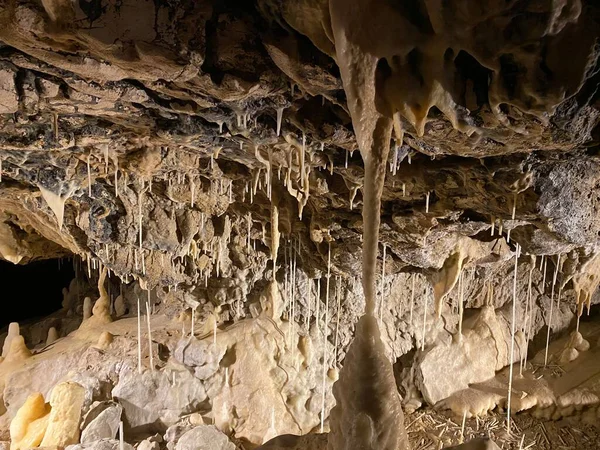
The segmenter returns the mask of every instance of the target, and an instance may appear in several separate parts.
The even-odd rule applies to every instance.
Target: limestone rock
[[[218,430],[214,426],[202,425],[194,428],[188,431],[179,438],[175,447],[175,450],[235,450],[235,445],[229,440],[227,436]]]
[[[82,414],[82,409],[85,399],[85,389],[79,384],[72,382],[65,382],[54,386],[50,399],[51,410],[48,422],[48,427],[40,446],[53,446],[64,447],[79,442],[80,431],[79,426]]]
[[[148,370],[140,375],[134,372],[123,374],[111,395],[123,405],[126,424],[133,429],[141,428],[163,431],[169,426],[177,422],[182,415],[191,413],[197,410],[207,397],[204,385],[186,370],[178,371],[171,369],[167,369],[153,372]]]
[[[195,376],[201,380],[206,380],[215,374],[219,368],[219,363],[225,354],[226,348],[222,346],[217,346],[210,340],[201,340],[191,337],[192,338],[183,339],[178,342],[173,355],[176,360],[188,367],[193,368]]]
[[[160,446],[159,442],[148,439],[144,439],[146,440],[141,441],[137,447],[137,450],[160,450]]]
[[[509,357],[510,341],[510,329],[507,322],[497,315],[492,307],[483,307],[471,327],[465,330],[462,337],[454,342],[438,344],[426,351],[417,363],[416,372],[416,382],[425,400],[432,405],[448,397],[455,392],[468,388],[470,384],[484,381],[493,378],[496,372],[511,362]],[[524,348],[522,335],[518,334],[516,338],[514,361],[518,361],[520,357],[520,349]],[[450,372],[454,376],[446,376]]]
[[[10,114],[15,113],[18,109],[18,100],[15,82],[16,73],[6,66],[3,63],[0,67],[0,114]]]
[[[122,406],[114,402],[98,402],[93,405],[85,418],[82,428],[80,443],[85,444],[103,439],[115,439],[119,428],[119,424],[121,420]]]

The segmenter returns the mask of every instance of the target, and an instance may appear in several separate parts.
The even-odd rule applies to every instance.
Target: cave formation
[[[167,450],[304,449],[310,450],[565,449],[600,448],[600,324],[597,306],[600,302],[600,6],[592,0],[460,0],[449,2],[430,0],[6,0],[0,3],[0,273],[4,302],[0,335],[0,448],[19,450],[44,447],[74,450]]]

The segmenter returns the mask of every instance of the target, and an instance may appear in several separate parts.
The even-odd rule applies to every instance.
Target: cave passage
[[[0,286],[2,286],[2,300],[3,310],[0,316],[0,329],[4,328],[11,322],[21,322],[25,320],[46,316],[60,309],[62,300],[62,289],[68,286],[75,275],[71,261],[66,259],[62,259],[59,266],[59,260],[54,259],[36,262],[25,265],[16,265],[0,260]]]

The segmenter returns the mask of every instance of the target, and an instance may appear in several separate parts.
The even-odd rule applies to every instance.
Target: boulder
[[[114,439],[117,435],[121,418],[122,406],[114,402],[107,401],[105,402],[97,402],[93,404],[83,423],[83,429],[80,440],[82,444],[88,443],[104,439]]]
[[[18,450],[36,447],[41,443],[47,428],[50,410],[50,406],[45,403],[44,396],[40,393],[36,393],[29,396],[25,402],[19,409],[10,424],[10,440],[11,438],[10,450]]]
[[[213,426],[201,425],[188,431],[180,437],[175,447],[175,450],[235,450],[235,446],[226,435]]]
[[[461,338],[449,343],[439,343],[430,349],[420,358],[415,369],[416,377],[416,382],[425,400],[432,405],[449,397],[454,393],[468,388],[470,384],[482,382],[493,378],[496,372],[510,363],[510,330],[508,322],[504,320],[501,315],[497,315],[492,307],[486,306],[481,309],[472,326],[466,329]],[[522,349],[524,352],[524,339],[522,334],[518,333],[515,337],[515,350],[512,361],[519,361]],[[447,376],[449,372],[453,376]]]
[[[53,446],[64,447],[68,445],[75,444],[79,442],[80,431],[79,426],[81,420],[82,410],[85,398],[85,389],[79,384],[72,382],[65,382],[59,384],[53,388],[50,401],[51,410],[48,421],[48,427],[40,446]]]
[[[178,371],[170,369],[165,369],[160,371],[147,371],[141,374],[134,372],[128,372],[122,376],[112,392],[112,396],[123,405],[126,424],[131,428],[145,428],[158,431],[164,431],[169,426],[176,423],[182,415],[189,414],[196,411],[205,400],[207,396],[203,383],[186,370]]]

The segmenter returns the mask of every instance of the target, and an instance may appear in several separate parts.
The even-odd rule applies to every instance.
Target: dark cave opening
[[[62,289],[69,286],[70,281],[75,277],[72,261],[66,259],[52,259],[32,263],[25,265],[17,265],[4,261],[0,261],[0,283],[3,287],[4,306],[3,313],[0,317],[0,329],[4,328],[11,322],[20,322],[30,319],[46,316],[60,309],[63,298]]]

